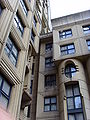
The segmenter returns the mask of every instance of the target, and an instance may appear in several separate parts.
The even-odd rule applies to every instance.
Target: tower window
[[[85,25],[87,26],[83,26],[83,30],[84,34],[89,34],[90,32],[90,25]]]
[[[85,41],[87,42],[88,50],[90,50],[90,40]]]
[[[72,78],[76,73],[76,66],[73,64],[67,64],[65,67],[65,76],[69,78]]]
[[[78,84],[74,84],[74,85],[67,86],[66,89],[67,104],[68,120],[84,120],[83,111],[82,107],[82,103],[80,93]]]
[[[65,30],[61,32],[61,30],[59,33],[60,39],[68,38],[72,36],[72,30],[70,29],[66,30]]]
[[[45,50],[47,52],[52,50],[52,43],[47,43],[45,47],[46,47]]]
[[[20,4],[25,15],[27,16],[28,10],[24,0],[20,0]]]
[[[45,58],[45,66],[46,68],[55,66],[53,60],[53,58],[51,57],[47,57],[49,58]]]

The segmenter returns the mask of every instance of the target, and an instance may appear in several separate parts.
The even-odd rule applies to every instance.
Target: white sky
[[[87,10],[90,10],[90,0],[50,0],[51,15],[51,19],[63,16],[75,13]]]

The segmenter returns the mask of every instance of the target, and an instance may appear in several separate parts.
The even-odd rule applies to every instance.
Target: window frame
[[[64,39],[71,37],[72,37],[72,29],[66,29],[68,30],[59,31],[59,36],[61,40]],[[69,32],[71,33],[68,33]]]
[[[86,25],[82,26],[84,34],[89,34],[90,34],[90,25]],[[88,32],[89,33],[87,33],[87,32]]]
[[[48,43],[46,43],[45,46],[45,52],[47,52],[52,51],[53,45],[52,47],[52,42]]]
[[[11,92],[12,86],[6,79],[5,76],[4,78],[2,74],[0,74],[0,78],[2,79],[0,87],[0,96],[1,98],[1,93],[8,101],[6,108],[6,110],[9,104]],[[3,87],[5,81],[9,86],[10,87],[9,94],[9,95],[6,94],[4,90],[3,92]]]
[[[12,35],[11,37],[11,33],[8,37],[6,44],[4,49],[6,54],[13,65],[16,67],[18,59],[19,51],[17,47],[13,41],[14,41]],[[11,61],[10,56],[12,55],[16,61],[15,64]],[[13,51],[13,47],[14,47],[17,53],[17,56],[14,55]],[[10,42],[8,46],[8,40]],[[8,48],[8,53],[7,51]],[[9,46],[10,46],[10,47],[9,48]]]
[[[72,98],[73,99],[73,103],[74,107],[73,109],[68,109],[68,103],[67,101],[67,106],[68,120],[69,120],[69,115],[74,115],[75,120],[78,120],[76,118],[76,114],[81,114],[81,112],[83,116],[83,120],[84,120],[83,107],[82,102],[82,98],[80,93],[80,89],[78,84],[73,84],[71,85],[67,85],[66,87],[66,92],[68,87],[69,87],[73,88],[72,89],[73,94],[72,92],[73,96],[69,96],[68,98],[66,94],[66,100],[67,99]],[[80,97],[81,103],[81,108],[75,108],[75,97]],[[78,95],[74,95],[74,90],[75,86],[78,87],[79,93]]]
[[[77,72],[77,70],[75,64],[71,63],[70,63],[66,65],[65,68],[65,75],[66,77],[71,78],[74,76],[72,74]],[[74,68],[75,70],[73,72],[71,68]],[[68,71],[68,73],[66,69],[70,70]],[[67,69],[67,67],[68,67],[68,68]],[[69,76],[67,76],[67,75],[68,75]]]
[[[14,18],[14,23],[16,27],[19,31],[21,35],[22,38],[24,31],[24,25],[21,18],[18,13],[19,12],[17,12]]]
[[[60,45],[60,51],[62,56],[64,56],[64,55],[70,55],[70,54],[74,54],[76,52],[74,43],[71,43],[72,44]],[[69,53],[71,50],[74,50],[74,52],[71,53]],[[72,48],[69,48],[70,46],[74,46]],[[62,53],[65,53],[65,54],[62,54]],[[65,49],[64,49],[65,48]],[[63,50],[62,50],[63,49]],[[66,53],[65,52],[66,52]]]
[[[25,15],[27,16],[28,12],[28,9],[24,0],[20,0],[20,4]]]
[[[86,40],[87,45],[89,52],[90,50],[90,44],[87,43],[90,42],[90,39],[88,39],[89,40]]]
[[[49,97],[44,97],[44,112],[46,112],[57,111],[57,97],[55,96],[47,96]],[[54,98],[56,99],[56,102],[55,103],[51,103],[51,99]],[[45,99],[49,99],[50,101],[50,103],[45,104]],[[54,105],[56,106],[56,110],[52,110],[51,108],[53,104]],[[47,110],[45,110],[45,106],[50,106],[50,110],[45,111]]]
[[[56,86],[56,74],[51,74],[49,75],[45,75],[44,84],[45,87],[52,87]],[[49,77],[48,79],[46,78]]]
[[[53,57],[51,56],[52,57],[47,57],[45,58],[45,68],[50,68],[55,66],[54,62],[53,61]],[[46,62],[48,59],[50,61]]]

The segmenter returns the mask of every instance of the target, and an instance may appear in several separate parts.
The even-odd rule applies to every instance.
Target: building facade
[[[38,82],[37,101],[37,105],[36,120],[90,120],[90,9],[89,11],[85,11],[83,12],[70,15],[54,19],[51,21],[52,25],[52,32],[47,34],[41,35],[40,40],[41,38],[40,51],[40,56],[39,75]]]
[[[35,62],[38,60],[39,48],[39,34],[41,33],[45,33],[49,31],[48,20],[48,1],[44,0],[44,1],[39,0],[33,1],[35,0],[0,0],[0,105],[4,107],[4,108],[11,116],[17,120],[26,120],[30,119],[35,120],[35,111],[36,113],[35,107],[35,103],[37,96],[36,92],[37,88],[36,79],[35,79],[37,76],[37,72],[34,79],[34,65],[35,66],[37,66],[38,62]],[[34,84],[36,84],[36,86],[33,85],[34,87],[34,91],[32,95],[32,88],[33,80],[34,80]],[[32,113],[31,115],[30,117],[30,113]]]

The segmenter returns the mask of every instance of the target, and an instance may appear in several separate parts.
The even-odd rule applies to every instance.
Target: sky
[[[64,16],[79,12],[87,10],[90,10],[90,0],[50,0],[50,4],[51,14],[51,19]]]

